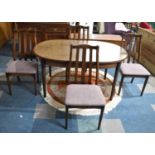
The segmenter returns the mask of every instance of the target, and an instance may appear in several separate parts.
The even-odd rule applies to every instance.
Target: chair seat
[[[23,73],[28,74],[35,74],[37,72],[36,68],[37,70],[37,65],[35,63],[23,60],[15,60],[17,61],[13,61],[9,64],[8,65],[6,71],[6,73],[19,73],[23,74],[21,73],[25,74]]]
[[[141,64],[131,63],[123,63],[120,68],[123,75],[129,75],[140,76],[144,76],[142,75],[146,76],[149,76],[150,74],[148,70],[144,68]]]
[[[95,106],[93,107],[98,106],[103,106],[107,103],[106,102],[105,98],[102,92],[100,87],[96,85],[82,84],[71,84],[67,86],[65,102],[66,105],[75,106]]]

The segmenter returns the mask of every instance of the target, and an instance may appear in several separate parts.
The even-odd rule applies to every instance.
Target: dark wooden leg
[[[104,107],[102,107],[101,110],[99,118],[98,129],[99,130],[101,125],[102,117],[103,117]]]
[[[11,87],[11,83],[9,77],[11,76],[8,74],[6,74],[7,84],[8,84],[9,94],[12,95]]]
[[[129,54],[127,61],[127,63],[129,63],[131,58],[131,56]]]
[[[69,81],[68,77],[69,79],[68,73],[69,75],[69,70],[67,65],[66,70],[66,83],[67,85]]]
[[[104,79],[106,79],[107,75],[107,73],[108,69],[106,68],[105,67]]]
[[[20,82],[21,81],[19,76],[17,76],[17,81]]]
[[[37,75],[35,75],[37,74],[33,75],[34,81],[34,94],[37,95]]]
[[[68,125],[68,107],[66,105],[65,110],[65,129],[67,129]]]
[[[132,84],[134,80],[134,77],[132,77],[131,82]]]
[[[46,76],[45,67],[46,63],[44,59],[41,60],[42,76],[43,88],[43,92],[45,98],[46,96]]]
[[[124,79],[124,76],[122,75],[119,87],[118,94],[119,96],[120,94],[120,93]]]
[[[49,75],[51,78],[52,74],[52,68],[53,67],[49,66]]]
[[[148,81],[149,76],[148,75],[145,79],[144,84],[142,89],[141,96],[142,96],[145,89],[146,85]]]
[[[37,65],[37,82],[39,85],[39,69]]]
[[[117,79],[120,66],[121,63],[117,63],[114,76],[114,80],[112,85],[112,89],[110,99],[111,101],[112,99],[115,91],[115,87]]]

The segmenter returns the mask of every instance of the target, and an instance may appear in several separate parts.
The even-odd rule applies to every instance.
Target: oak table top
[[[34,49],[35,54],[39,57],[43,59],[51,60],[61,62],[67,62],[69,61],[70,47],[71,43],[73,45],[85,44],[94,45],[94,46],[98,45],[99,47],[99,63],[114,63],[119,62],[123,60],[127,57],[127,53],[126,50],[125,50],[119,46],[108,42],[94,41],[73,40],[58,39],[54,40],[52,40],[44,41],[36,45]]]

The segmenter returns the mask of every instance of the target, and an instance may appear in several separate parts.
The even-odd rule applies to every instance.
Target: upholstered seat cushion
[[[11,61],[13,62],[9,63],[6,69],[6,73],[23,73],[30,74],[34,74],[38,71],[36,69],[37,65],[35,63],[23,60],[18,60],[14,61]]]
[[[147,75],[146,76],[148,75],[149,77],[150,74],[148,70],[144,68],[141,64],[131,63],[122,63],[121,68],[120,67],[122,74],[127,75],[138,75],[136,76],[141,75],[139,76],[143,75]]]
[[[71,84],[67,86],[66,93],[65,104],[68,105],[75,106],[73,105],[78,106],[104,106],[106,102],[105,98],[102,92],[100,87],[96,85],[80,84]]]

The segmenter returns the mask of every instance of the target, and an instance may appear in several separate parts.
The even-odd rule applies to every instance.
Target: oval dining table
[[[112,100],[115,90],[115,87],[117,79],[118,73],[120,66],[121,62],[127,57],[127,53],[125,49],[120,46],[117,45],[112,43],[98,41],[82,40],[76,40],[60,39],[56,39],[54,40],[49,40],[41,42],[34,47],[34,53],[40,58],[41,62],[42,81],[43,83],[43,93],[45,98],[46,96],[46,78],[45,66],[47,65],[59,67],[67,67],[68,62],[69,64],[70,45],[88,44],[93,46],[98,45],[99,47],[99,67],[102,68],[110,68],[115,67],[114,79],[113,80],[111,94],[109,100]]]

